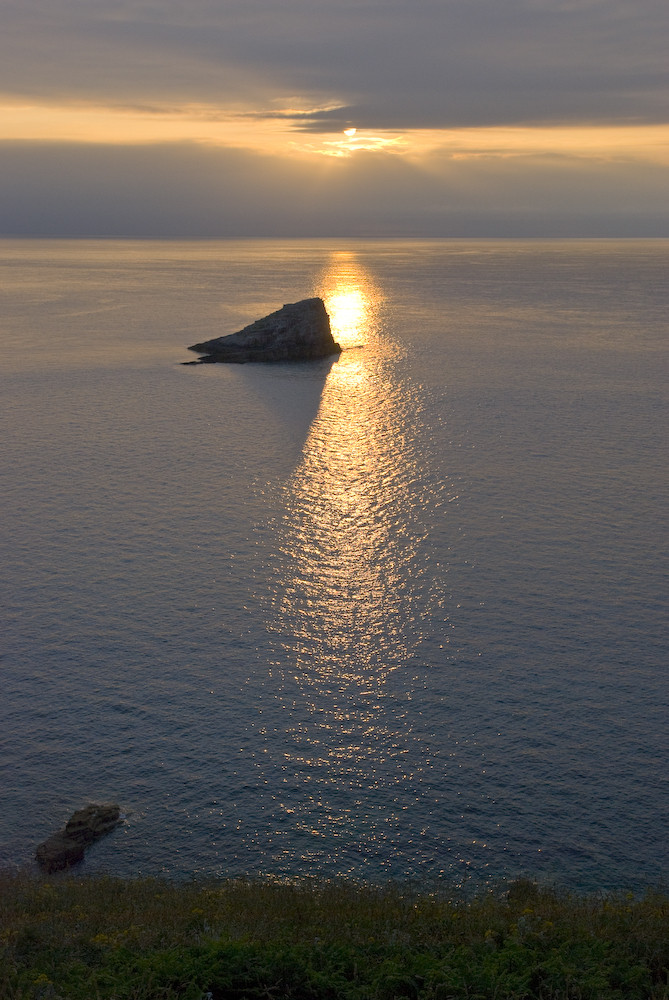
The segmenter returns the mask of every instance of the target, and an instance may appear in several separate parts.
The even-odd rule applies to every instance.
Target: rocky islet
[[[341,348],[334,340],[327,311],[322,298],[315,297],[288,304],[237,332],[190,346],[189,350],[203,355],[198,361],[185,364],[211,363],[284,362],[315,360],[341,353]]]

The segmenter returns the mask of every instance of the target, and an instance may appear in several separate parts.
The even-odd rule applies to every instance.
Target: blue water
[[[202,243],[0,240],[2,398],[2,647],[0,865],[29,864],[36,845],[88,800],[119,800],[128,818],[124,826],[90,850],[82,870],[123,874],[321,876],[486,883],[523,874],[581,889],[638,888],[668,878],[669,746],[667,735],[667,487],[669,243],[664,241],[496,242],[235,241]],[[236,329],[289,301],[322,294],[344,351],[339,359],[301,365],[184,367],[188,345]]]

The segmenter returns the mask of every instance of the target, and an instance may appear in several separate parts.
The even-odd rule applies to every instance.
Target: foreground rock
[[[329,318],[322,299],[312,298],[287,305],[235,333],[190,346],[189,350],[205,355],[199,361],[189,363],[220,362],[235,363],[293,361],[311,360],[327,357],[341,352],[340,346],[335,342],[331,332]]]
[[[85,849],[97,840],[109,832],[121,822],[120,807],[116,804],[91,804],[75,812],[62,830],[52,835],[36,849],[36,859],[41,868],[47,872],[53,872],[67,868],[83,860]]]

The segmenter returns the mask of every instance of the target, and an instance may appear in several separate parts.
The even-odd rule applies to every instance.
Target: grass
[[[504,894],[487,893],[467,902],[395,885],[384,889],[341,883],[305,886],[259,882],[227,881],[176,885],[158,880],[60,876],[47,880],[5,872],[0,875],[0,999],[7,1000],[220,1000],[250,998],[308,1000],[447,1000],[463,998],[566,1000],[669,1000],[669,897],[659,890],[637,900],[634,896],[586,897],[540,888],[525,879],[512,884]]]

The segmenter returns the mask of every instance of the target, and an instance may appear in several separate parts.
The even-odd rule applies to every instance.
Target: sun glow
[[[665,124],[524,126],[445,129],[367,130],[352,126],[341,131],[316,134],[302,124],[328,108],[284,106],[278,110],[196,103],[173,105],[102,105],[81,101],[54,103],[0,97],[0,140],[21,141],[141,145],[171,142],[188,142],[211,146],[242,148],[269,155],[349,158],[361,153],[398,154],[430,169],[430,165],[443,159],[507,159],[511,157],[575,157],[583,159],[669,163],[669,130]]]
[[[8,100],[0,98],[0,140],[144,145],[167,142],[191,142],[206,145],[252,149],[265,154],[318,154],[330,157],[347,157],[359,151],[389,151],[403,147],[403,138],[397,133],[370,133],[351,126],[332,139],[332,133],[325,133],[321,141],[314,141],[311,133],[296,139],[296,125],[309,115],[324,110],[287,108],[266,111],[243,108],[226,108],[208,104],[113,106],[81,101],[58,104],[42,102]]]
[[[390,152],[402,150],[406,145],[406,141],[403,135],[399,133],[372,133],[351,127],[343,131],[344,139],[340,138],[332,139],[326,138],[319,144],[311,143],[306,147],[309,151],[332,157],[349,157],[359,151],[375,152],[379,151]]]

